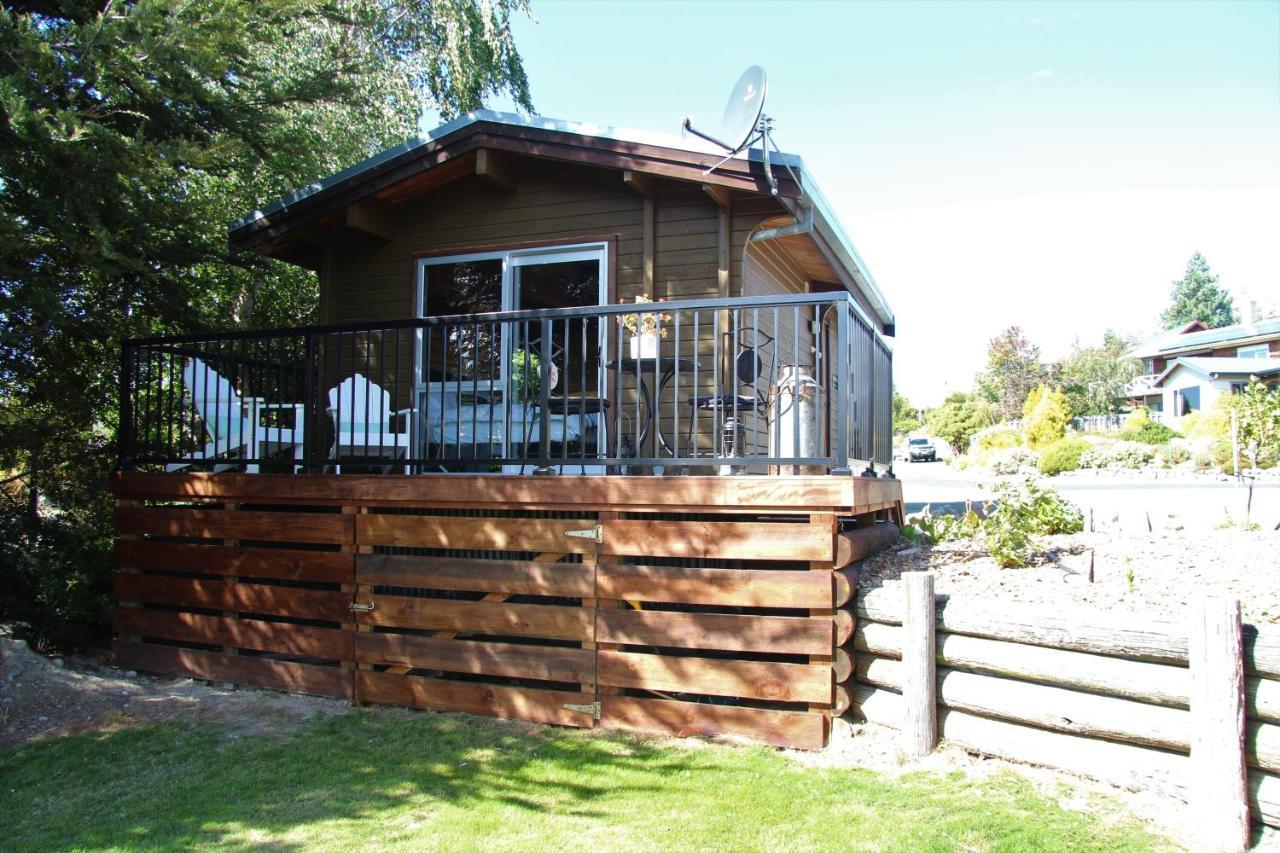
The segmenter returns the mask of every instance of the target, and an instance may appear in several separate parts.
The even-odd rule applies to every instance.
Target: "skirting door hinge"
[[[602,525],[597,525],[592,528],[577,530],[571,530],[565,531],[565,536],[569,537],[587,539],[593,540],[597,543],[603,543],[604,537],[604,529]]]
[[[353,602],[350,606],[351,612],[366,613],[373,611],[376,603],[372,602],[363,603],[359,602]]]
[[[594,720],[601,720],[601,703],[597,701],[589,704],[565,704],[563,707],[568,710],[591,714]]]

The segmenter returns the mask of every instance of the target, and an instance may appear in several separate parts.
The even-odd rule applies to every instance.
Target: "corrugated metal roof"
[[[1151,337],[1137,346],[1134,351],[1135,357],[1149,357],[1191,348],[1197,348],[1267,336],[1280,336],[1280,317],[1195,332],[1181,334],[1175,331],[1167,331]]]
[[[1265,359],[1230,357],[1190,357],[1173,360],[1157,379],[1155,384],[1160,385],[1172,372],[1181,367],[1191,370],[1207,378],[1214,378],[1222,376],[1232,376],[1247,377],[1252,375],[1263,376],[1280,375],[1280,359],[1272,358]]]

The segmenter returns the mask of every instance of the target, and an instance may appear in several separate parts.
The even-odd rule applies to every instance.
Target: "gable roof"
[[[703,140],[583,123],[481,110],[466,114],[319,181],[302,187],[231,222],[228,229],[231,246],[243,250],[256,249],[311,221],[404,182],[439,179],[432,187],[474,172],[475,152],[485,149],[618,169],[770,196],[762,152],[755,148],[724,161],[724,152]],[[866,296],[884,332],[893,335],[895,316],[868,269],[799,155],[772,153],[770,159],[780,204],[800,222],[812,214],[813,236],[842,283]]]
[[[1132,355],[1139,358],[1173,354],[1218,345],[1275,339],[1280,338],[1280,317],[1200,331],[1169,330],[1158,334],[1137,345]]]
[[[1274,358],[1262,359],[1218,357],[1187,357],[1173,360],[1155,380],[1154,385],[1158,387],[1175,371],[1181,368],[1192,372],[1206,379],[1246,379],[1251,376],[1266,377],[1280,374],[1280,359]]]

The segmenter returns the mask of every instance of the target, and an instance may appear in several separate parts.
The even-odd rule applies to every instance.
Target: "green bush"
[[[992,472],[998,475],[1011,475],[1032,472],[1036,469],[1038,462],[1038,453],[1022,448],[1012,448],[1002,451],[996,452],[989,457],[987,463]]]
[[[1165,463],[1171,466],[1179,465],[1191,459],[1191,451],[1180,445],[1170,444],[1160,449],[1159,455]]]
[[[904,535],[913,541],[934,542],[979,538],[1001,567],[1023,567],[1044,549],[1038,537],[1079,532],[1083,529],[1083,517],[1081,511],[1052,489],[1038,484],[1029,476],[1023,481],[1002,483],[993,491],[994,501],[984,506],[985,518],[972,511],[961,516],[933,515],[928,506],[921,515],[910,518]]]
[[[978,433],[972,441],[980,451],[997,451],[1021,446],[1022,440],[1020,432],[1012,426],[1005,424],[1001,424]]]
[[[1083,468],[1104,469],[1140,469],[1155,459],[1156,447],[1142,443],[1121,441],[1112,444],[1094,446],[1083,452],[1079,459],[1079,466]]]
[[[1080,439],[1064,438],[1050,445],[1041,452],[1038,465],[1039,471],[1048,476],[1053,476],[1064,472],[1077,470],[1080,466],[1080,456],[1091,447],[1089,443]]]
[[[1063,392],[1042,384],[1033,391],[1025,403],[1022,427],[1025,440],[1028,447],[1038,450],[1064,437],[1066,429],[1071,417],[1070,406]]]
[[[1150,445],[1164,445],[1174,438],[1181,437],[1180,433],[1161,423],[1147,419],[1136,429],[1126,429],[1119,434],[1119,438],[1126,441],[1138,442]]]

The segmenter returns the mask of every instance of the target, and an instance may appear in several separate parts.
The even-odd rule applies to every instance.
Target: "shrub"
[[[1119,438],[1126,441],[1138,442],[1150,445],[1163,445],[1168,443],[1171,439],[1181,437],[1180,433],[1161,423],[1147,419],[1136,429],[1126,429],[1119,434]]]
[[[1159,454],[1164,462],[1172,466],[1178,465],[1188,461],[1192,455],[1190,450],[1180,445],[1170,444],[1160,449]]]
[[[1120,441],[1109,445],[1097,445],[1083,452],[1080,457],[1079,464],[1081,468],[1108,469],[1139,469],[1153,461],[1156,453],[1155,447],[1135,442]]]
[[[1022,473],[1034,472],[1037,468],[1038,456],[1035,452],[1022,448],[1015,448],[994,453],[988,460],[988,465],[993,473],[1000,475],[1012,475]]]
[[[1071,416],[1069,404],[1063,392],[1042,384],[1031,393],[1024,406],[1023,431],[1027,446],[1033,449],[1040,449],[1064,437]]]
[[[980,451],[994,451],[1013,448],[1021,445],[1022,441],[1020,432],[1012,426],[1007,424],[1000,424],[977,433],[974,437],[973,442]]]
[[[1041,452],[1038,465],[1039,471],[1048,476],[1053,476],[1064,472],[1077,470],[1080,466],[1080,457],[1085,451],[1089,450],[1091,445],[1087,442],[1080,439],[1070,438],[1064,438],[1050,445]]]

